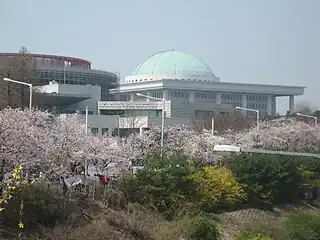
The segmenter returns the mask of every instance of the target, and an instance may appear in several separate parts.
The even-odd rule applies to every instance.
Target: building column
[[[168,90],[163,90],[163,94],[162,92],[163,97],[167,102],[168,98]]]
[[[246,108],[247,108],[247,95],[246,94],[242,94],[241,97],[241,107]]]
[[[293,114],[294,112],[294,95],[290,95],[292,96],[289,96],[289,108],[290,114]]]
[[[131,92],[130,95],[130,101],[133,101],[131,102],[136,101],[136,93],[135,92]]]
[[[273,108],[272,109],[272,115],[275,116],[277,115],[276,108],[277,105],[275,104],[277,103],[276,100],[276,96],[273,96],[272,99]]]
[[[195,100],[195,92],[194,91],[190,91],[189,94],[189,102],[194,102]]]
[[[221,92],[217,92],[216,95],[216,104],[221,104]]]
[[[273,115],[272,112],[273,114],[272,109],[272,95],[268,95],[267,98],[267,114],[268,116],[272,116]]]
[[[56,106],[52,106],[51,108],[52,114],[55,114],[53,115],[57,114],[57,107]]]
[[[247,94],[242,94],[241,97],[241,107],[246,108],[247,108]],[[245,117],[247,117],[248,113],[247,111],[243,110],[242,112],[242,116]]]
[[[152,92],[148,91],[147,90],[147,94],[145,94],[149,97],[152,97]],[[146,98],[146,100],[148,103],[151,99],[150,98]]]

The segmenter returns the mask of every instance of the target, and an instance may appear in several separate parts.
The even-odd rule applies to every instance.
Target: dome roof
[[[132,75],[134,76],[141,75],[162,75],[175,76],[178,78],[176,79],[183,78],[197,79],[198,78],[217,81],[219,80],[213,73],[211,69],[200,59],[196,57],[189,54],[174,50],[170,50],[166,51],[159,52],[149,57],[147,60],[143,61],[137,66]]]

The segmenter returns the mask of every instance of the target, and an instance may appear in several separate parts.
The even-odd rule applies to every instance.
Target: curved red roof
[[[72,67],[79,67],[91,69],[91,62],[87,60],[79,58],[64,56],[54,55],[42,54],[24,53],[24,55],[34,58],[45,59],[51,60],[53,62],[56,60],[61,61],[68,62],[71,68]],[[0,57],[11,57],[20,56],[23,54],[19,53],[0,53]]]

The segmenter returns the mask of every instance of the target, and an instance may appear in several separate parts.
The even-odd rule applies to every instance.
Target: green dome
[[[217,80],[211,69],[201,60],[198,58],[189,54],[174,50],[170,50],[168,51],[163,51],[155,54],[148,58],[147,60],[143,61],[137,66],[132,75],[174,75],[180,77],[186,76],[187,77],[195,77],[206,78],[209,80]]]

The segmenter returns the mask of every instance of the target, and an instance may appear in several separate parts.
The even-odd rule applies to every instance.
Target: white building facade
[[[134,102],[139,101],[154,101],[151,99],[135,95],[138,93],[157,98],[163,98],[167,101],[171,101],[171,117],[213,117],[225,112],[234,111],[235,107],[240,107],[254,109],[260,111],[260,117],[272,116],[276,115],[276,97],[289,96],[288,110],[294,112],[294,97],[304,93],[304,87],[298,86],[269,85],[263,84],[249,84],[225,82],[220,82],[220,80],[203,61],[191,55],[179,51],[171,50],[154,54],[146,60],[141,62],[137,67],[131,76],[127,76],[124,83],[121,83],[119,88],[115,89],[112,93],[116,95],[118,100],[130,101]],[[243,112],[249,115],[255,113],[249,112]]]
[[[179,51],[171,50],[157,53],[140,63],[131,75],[126,77],[119,87],[110,91],[113,100],[106,101],[102,97],[102,88],[97,84],[89,84],[83,85],[54,83],[37,87],[36,91],[41,93],[40,96],[46,108],[53,107],[56,113],[77,113],[78,119],[85,120],[85,108],[89,109],[88,126],[92,132],[101,133],[106,133],[110,135],[119,135],[119,131],[126,129],[136,129],[140,130],[161,124],[162,111],[165,111],[165,125],[191,124],[196,118],[205,118],[209,119],[224,115],[241,114],[256,117],[254,112],[236,110],[236,107],[258,110],[261,118],[276,115],[276,98],[287,96],[289,100],[288,108],[290,112],[294,112],[294,97],[304,93],[304,87],[298,86],[292,86],[222,82],[203,61],[196,57]],[[59,111],[59,106],[64,109]]]

